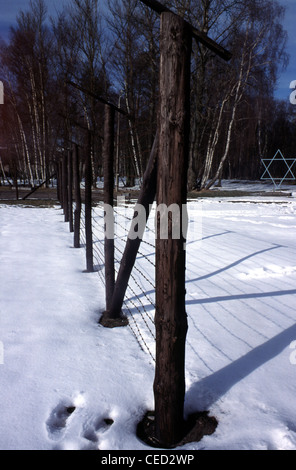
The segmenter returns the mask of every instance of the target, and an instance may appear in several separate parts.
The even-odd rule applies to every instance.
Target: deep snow
[[[4,354],[0,366],[0,449],[18,450],[75,449],[127,450],[150,449],[136,437],[136,426],[147,409],[153,409],[154,362],[148,352],[141,348],[130,327],[108,330],[97,323],[104,306],[104,287],[97,273],[85,274],[85,249],[74,250],[72,237],[59,207],[44,209],[0,205],[0,339]],[[296,338],[295,284],[296,274],[295,236],[296,232],[296,201],[294,197],[269,198],[250,197],[244,198],[194,200],[189,202],[189,228],[187,250],[187,309],[189,326],[186,353],[186,413],[208,409],[219,421],[216,432],[199,442],[185,445],[181,449],[296,449],[296,379],[295,350],[289,347]],[[145,270],[146,279],[153,279],[153,265],[139,255],[138,270]],[[153,354],[153,338],[139,318],[141,332]],[[151,245],[143,245],[142,250],[152,259]],[[147,295],[153,301],[152,286],[146,285]],[[125,304],[129,309],[138,301],[135,297]],[[65,408],[74,406],[76,411],[66,416]],[[137,319],[140,314],[135,307],[131,313]],[[137,276],[138,284],[145,288],[145,282]],[[135,284],[131,286],[134,293],[140,286]],[[153,315],[150,303],[146,308]]]

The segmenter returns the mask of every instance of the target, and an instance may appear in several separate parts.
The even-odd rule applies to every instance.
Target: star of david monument
[[[264,172],[261,177],[261,180],[271,180],[274,185],[275,189],[280,189],[283,182],[296,180],[295,174],[296,164],[296,158],[286,158],[281,151],[282,150],[278,150],[272,158],[268,158],[260,159],[264,167]]]
[[[275,187],[275,189],[280,189],[283,182],[288,181],[295,181],[296,179],[295,175],[296,165],[296,158],[289,157],[285,157],[281,151],[282,150],[278,150],[272,158],[267,158],[261,159],[261,163],[263,164],[264,168],[264,172],[262,176],[261,175],[261,180],[271,180]],[[294,89],[293,90],[290,95],[290,102],[292,105],[296,105],[296,79],[290,83],[290,89]]]

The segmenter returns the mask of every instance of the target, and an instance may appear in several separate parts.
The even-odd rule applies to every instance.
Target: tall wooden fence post
[[[174,239],[175,230],[174,217],[168,217],[168,212],[159,210],[157,216],[156,263],[156,366],[154,384],[155,410],[155,437],[161,445],[168,446],[176,445],[182,437],[184,425],[185,370],[185,345],[187,330],[187,317],[185,309],[185,241],[182,231],[182,211],[186,210],[187,182],[190,118],[190,68],[192,37],[189,25],[176,15],[166,12],[161,14],[160,57],[160,108],[159,153],[157,175],[157,207],[170,208],[172,203],[179,208],[179,237]],[[168,223],[168,235],[165,240],[161,238],[161,225]]]
[[[60,167],[59,162],[55,162],[56,172],[56,178],[57,184],[56,191],[57,199],[61,204],[61,197],[60,193],[61,189],[60,174]]]
[[[92,167],[91,163],[92,141],[92,135],[91,131],[88,131],[88,139],[87,152],[85,164],[85,227],[86,249],[86,272],[94,272],[93,259],[93,248],[92,225]]]
[[[69,222],[69,217],[68,196],[68,166],[67,155],[63,155],[62,166],[62,180],[63,200],[64,220],[65,222]]]
[[[74,231],[73,224],[73,168],[72,155],[72,151],[68,149],[68,198],[68,202],[69,222],[69,229],[71,233]]]
[[[59,199],[62,209],[63,207],[63,176],[62,161],[63,160],[59,159],[58,164],[59,182],[59,186],[58,184],[59,190]]]
[[[73,150],[73,163],[74,185],[75,202],[74,221],[74,248],[80,248],[80,235],[81,213],[81,194],[80,185],[79,162],[79,152],[78,145],[74,143]]]
[[[105,228],[105,238],[104,243],[105,263],[106,309],[107,312],[109,310],[114,288],[115,280],[114,257],[114,215],[113,211],[114,185],[114,117],[115,113],[113,108],[108,105],[105,105],[104,137],[103,152],[104,178],[104,194]]]
[[[112,328],[127,325],[127,319],[120,314],[113,316],[110,311],[114,292],[115,280],[114,253],[114,213],[113,209],[114,205],[114,123],[115,109],[107,104],[105,108],[104,137],[103,153],[104,169],[104,207],[105,229],[104,251],[105,257],[106,309],[100,320],[100,324],[106,327]]]
[[[143,236],[139,229],[138,237],[134,238],[134,236],[131,237],[129,232],[124,252],[122,256],[118,273],[116,280],[110,308],[108,311],[108,316],[113,319],[121,317],[121,311],[127,287],[130,280],[130,276],[132,271]],[[135,205],[134,217],[135,219],[139,206],[145,209],[146,221],[148,220],[151,208],[155,198],[156,192],[157,166],[158,136],[158,132],[157,132],[143,179],[143,181],[136,206]],[[133,232],[134,235],[133,223],[131,229]],[[144,231],[144,227],[140,228],[145,232]]]
[[[14,177],[13,175],[14,180],[16,195],[16,200],[20,199],[19,198],[19,194],[18,181],[17,164],[15,164],[14,169]]]

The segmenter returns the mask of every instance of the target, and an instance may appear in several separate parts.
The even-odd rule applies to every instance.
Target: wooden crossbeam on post
[[[232,55],[229,51],[210,38],[204,33],[199,30],[193,26],[187,21],[183,20],[186,24],[190,30],[193,37],[199,42],[223,59],[227,61],[231,59]],[[173,11],[156,0],[141,0],[144,4],[152,9],[156,12],[160,14],[165,12],[167,13],[171,13],[177,16]]]
[[[112,108],[116,111],[128,117],[128,113],[122,109],[118,107],[104,98],[78,84],[69,80],[65,82],[71,86],[84,93],[92,97],[96,100]]]
[[[58,174],[56,173],[58,172],[54,173],[41,183],[30,191],[30,192],[23,197],[22,200],[26,200],[29,197],[34,193],[37,191],[47,183]]]

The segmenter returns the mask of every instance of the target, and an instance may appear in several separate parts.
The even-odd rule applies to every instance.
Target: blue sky
[[[0,0],[0,35],[5,38],[7,37],[9,31],[9,27],[15,23],[17,13],[21,10],[27,10],[31,0]],[[46,5],[47,3],[48,10],[51,15],[54,15],[55,11],[60,10],[62,3],[70,3],[70,0],[45,0]]]
[[[289,88],[291,81],[296,80],[296,59],[295,55],[296,47],[296,0],[279,0],[279,3],[287,7],[286,17],[284,24],[289,36],[288,40],[287,51],[290,55],[290,62],[286,70],[280,76],[278,83],[278,87],[276,91],[276,97],[288,100],[291,92]],[[17,12],[21,9],[26,9],[29,2],[29,0],[0,0],[0,35],[5,38],[7,35],[9,30],[9,26],[14,24]],[[50,13],[54,14],[56,6],[59,10],[62,2],[68,3],[68,0],[46,0]]]

